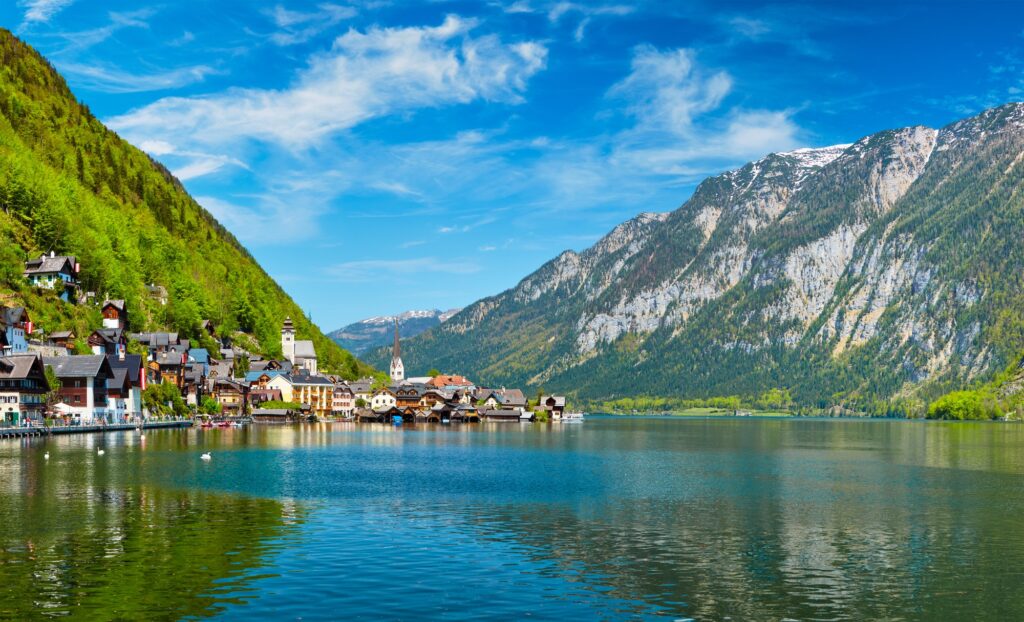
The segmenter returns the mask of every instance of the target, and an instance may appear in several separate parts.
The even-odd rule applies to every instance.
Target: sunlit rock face
[[[538,385],[593,397],[646,393],[694,395],[729,394],[765,386],[785,386],[811,397],[858,391],[885,397],[910,392],[929,380],[972,379],[991,373],[1024,351],[1024,333],[1005,314],[1020,316],[1024,303],[1016,275],[1024,272],[1024,216],[1024,106],[1006,105],[938,130],[919,126],[881,132],[849,144],[774,154],[702,182],[688,201],[671,213],[644,213],[618,227],[586,251],[562,253],[508,291],[470,305],[450,321],[409,342],[406,356],[451,367],[495,383]]]

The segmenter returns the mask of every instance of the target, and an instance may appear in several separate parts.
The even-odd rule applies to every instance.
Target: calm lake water
[[[79,619],[276,619],[615,620],[622,619],[777,620],[1024,619],[1024,425],[867,421],[595,418],[582,425],[489,425],[454,427],[321,426],[149,431],[144,440],[131,433],[0,442],[0,620],[69,616]]]

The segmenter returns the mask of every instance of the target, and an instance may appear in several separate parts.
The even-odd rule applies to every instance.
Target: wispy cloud
[[[760,156],[769,151],[790,149],[800,144],[800,129],[792,119],[792,110],[753,110],[723,106],[734,85],[734,79],[724,70],[708,70],[697,63],[695,51],[689,49],[659,50],[650,46],[640,46],[634,50],[630,75],[610,89],[609,97],[624,103],[626,112],[635,119],[636,125],[616,136],[613,162],[629,165],[630,170],[645,169],[666,174],[689,175],[702,163],[712,167]]]
[[[43,23],[48,22],[58,13],[67,7],[73,4],[74,0],[26,0],[20,4],[25,8],[24,21],[25,24],[34,23]]]
[[[112,11],[107,13],[107,22],[101,26],[82,30],[60,30],[43,32],[38,36],[42,38],[59,42],[60,46],[47,52],[47,56],[58,61],[72,56],[71,64],[81,62],[80,54],[106,41],[119,31],[129,28],[149,28],[149,20],[156,12],[156,8],[143,8],[132,11]]]
[[[469,36],[477,22],[449,15],[439,27],[373,28],[365,32],[351,30],[337,39],[330,52],[314,57],[288,90],[236,88],[220,94],[194,98],[168,97],[108,121],[113,128],[137,140],[154,139],[224,145],[251,140],[274,143],[293,149],[303,149],[321,143],[326,137],[374,118],[402,112],[481,100],[511,103],[521,103],[527,80],[546,65],[546,47],[536,42],[504,43],[495,35]]]
[[[58,68],[61,72],[74,78],[76,85],[86,89],[109,93],[134,93],[178,88],[203,81],[208,76],[219,72],[208,65],[198,65],[150,73],[134,73],[99,63],[82,63],[57,61]]]
[[[341,282],[358,283],[375,281],[383,277],[412,276],[432,274],[464,275],[479,272],[481,267],[473,262],[457,260],[441,260],[435,257],[423,257],[419,258],[390,260],[365,260],[345,262],[331,266],[325,271],[329,277]]]
[[[490,224],[496,221],[496,217],[485,217],[481,218],[478,218],[469,223],[461,225],[455,225],[455,224],[443,226],[438,229],[438,233],[446,234],[453,233],[467,233],[486,225]]]
[[[358,12],[354,7],[327,3],[318,4],[315,11],[302,11],[290,10],[281,5],[277,5],[273,9],[265,11],[279,30],[269,35],[269,39],[275,44],[281,46],[288,46],[303,43],[328,30],[342,21],[356,16]]]

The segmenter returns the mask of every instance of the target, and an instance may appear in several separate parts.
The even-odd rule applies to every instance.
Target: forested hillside
[[[286,314],[294,319],[299,338],[314,340],[322,368],[352,377],[373,371],[327,338],[225,228],[193,200],[168,170],[109,130],[75,98],[62,78],[41,56],[6,30],[0,30],[0,304],[25,304],[42,330],[74,329],[81,337],[100,324],[95,307],[64,303],[51,294],[27,288],[21,275],[25,258],[49,251],[76,256],[81,264],[81,289],[95,291],[98,296],[128,300],[131,330],[167,328],[198,339],[201,319],[213,319],[222,334],[243,338],[236,330],[252,335],[262,354],[280,355],[280,325]],[[147,294],[147,284],[163,285],[169,292],[169,303],[164,307]]]
[[[787,390],[798,404],[820,407],[836,406],[867,412],[923,412],[928,399],[945,391],[979,383],[1017,365],[1024,343],[1024,104],[1009,104],[937,130],[920,126],[881,132],[848,145],[772,155],[701,183],[690,200],[669,214],[645,214],[622,225],[584,253],[565,252],[507,291],[469,306],[446,323],[402,345],[407,370],[431,366],[471,375],[489,384],[527,385],[601,401],[637,395],[700,398],[738,395],[754,400],[771,389]],[[381,361],[387,356],[382,350],[368,360]]]

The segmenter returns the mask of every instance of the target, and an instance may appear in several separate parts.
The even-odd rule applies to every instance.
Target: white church
[[[283,357],[293,364],[293,374],[303,368],[310,375],[317,375],[317,356],[313,342],[308,340],[296,340],[294,326],[290,317],[286,317],[281,332]]]

